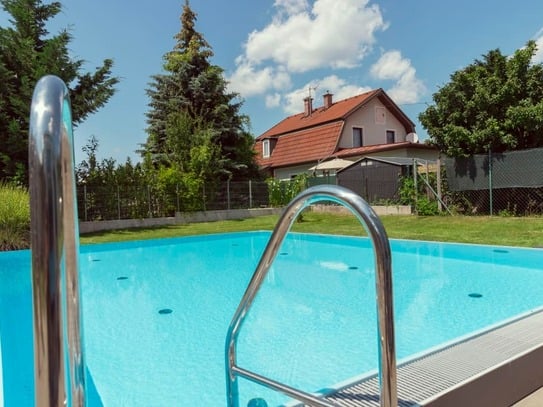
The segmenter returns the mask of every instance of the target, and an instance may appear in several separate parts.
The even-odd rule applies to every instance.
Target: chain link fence
[[[457,211],[467,215],[531,216],[536,215],[543,215],[543,149],[531,149],[502,153],[494,153],[490,150],[488,154],[456,159],[448,158],[444,160],[446,199],[449,205],[453,206]]]
[[[194,193],[189,194],[182,189],[181,185],[175,185],[169,188],[158,188],[151,185],[107,185],[93,186],[81,185],[77,187],[79,221],[89,221],[150,218],[175,216],[175,212],[187,212],[200,211],[257,208],[269,206],[268,184],[264,182],[251,181],[239,182],[228,182],[216,185],[208,185],[204,184]]]
[[[307,178],[307,186],[322,184],[337,184],[345,186],[358,193],[371,204],[402,205],[411,204],[417,214],[432,214],[445,211],[470,215],[528,216],[543,215],[543,148],[502,153],[491,153],[464,158],[445,158],[441,164],[417,159],[404,162],[398,159],[373,166],[372,172],[367,171],[362,174],[346,172],[337,176]],[[228,181],[218,185],[204,184],[194,192],[185,191],[179,184],[168,188],[158,188],[151,185],[134,186],[118,185],[87,186],[83,185],[77,187],[79,219],[85,221],[150,218],[174,216],[176,212],[185,212],[269,207],[276,203],[270,201],[277,186],[271,189],[269,183],[258,181],[232,182]],[[284,189],[291,191],[282,184],[279,192],[285,195]]]

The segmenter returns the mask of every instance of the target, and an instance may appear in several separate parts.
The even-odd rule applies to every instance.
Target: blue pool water
[[[200,406],[225,406],[224,340],[229,323],[269,237],[269,232],[253,232],[81,247],[80,262],[88,392],[92,407]],[[315,391],[376,370],[377,359],[374,260],[370,242],[364,238],[290,234],[284,243],[241,332],[238,349],[238,365],[309,391]],[[543,302],[543,250],[501,247],[447,244],[392,240],[397,353],[400,360],[519,316],[541,309]],[[28,251],[0,253],[0,336],[4,403],[6,407],[32,406],[33,396],[30,255]],[[286,398],[240,379],[240,396],[244,407],[251,398],[264,397],[272,406],[284,402]]]

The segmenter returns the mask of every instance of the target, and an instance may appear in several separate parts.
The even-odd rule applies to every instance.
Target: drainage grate
[[[492,330],[467,339],[402,365],[398,366],[398,406],[405,407],[423,406],[430,403],[440,394],[445,393],[454,387],[458,387],[463,383],[496,367],[513,358],[538,347],[543,346],[543,310]],[[379,407],[379,385],[377,377],[374,376],[341,389],[325,398],[338,406],[351,407]]]

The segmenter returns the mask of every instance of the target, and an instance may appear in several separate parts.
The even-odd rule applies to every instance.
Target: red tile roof
[[[343,127],[343,121],[338,121],[313,128],[298,131],[279,137],[272,154],[269,158],[262,158],[262,139],[258,138],[254,149],[261,153],[257,156],[257,163],[262,167],[277,167],[320,160],[333,154],[336,149],[339,137]]]
[[[273,137],[299,130],[315,126],[332,121],[341,120],[345,119],[351,112],[378,94],[383,93],[382,89],[377,89],[349,98],[335,102],[327,109],[321,107],[314,110],[311,115],[307,116],[303,113],[297,114],[286,118],[258,137],[258,139]]]

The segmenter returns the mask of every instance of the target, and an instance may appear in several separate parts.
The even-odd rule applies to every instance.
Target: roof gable
[[[367,103],[377,96],[383,105],[397,117],[404,126],[407,133],[414,132],[415,125],[405,114],[381,88],[375,90],[369,91],[356,96],[334,102],[330,107],[326,108],[323,106],[313,110],[311,114],[307,116],[303,112],[298,114],[287,117],[258,137],[257,139],[276,137],[296,131],[334,121],[344,120],[353,112]]]
[[[304,112],[286,118],[258,137],[257,139],[268,138],[278,136],[296,131],[334,121],[343,120],[352,112],[379,94],[384,93],[382,89],[377,89],[349,98],[334,102],[328,109],[323,106],[316,109],[307,117]]]

